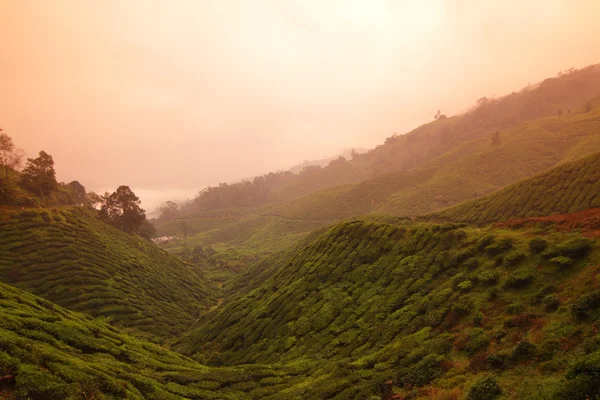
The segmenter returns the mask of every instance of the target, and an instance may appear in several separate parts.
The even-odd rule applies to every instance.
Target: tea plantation
[[[546,173],[510,186],[492,194],[476,200],[465,202],[450,208],[426,215],[425,219],[459,221],[474,223],[481,223],[503,221],[511,219],[536,217],[548,215],[555,213],[565,213],[579,211],[591,208],[600,207],[600,152],[588,157],[559,166]]]
[[[0,280],[38,295],[59,305],[95,316],[104,316],[114,323],[167,338],[181,332],[216,302],[215,287],[204,279],[201,272],[139,237],[126,234],[98,220],[93,212],[80,207],[55,209],[31,209],[23,211],[5,211],[0,214]]]
[[[509,398],[514,399],[583,399],[600,393],[595,376],[600,367],[599,337],[600,297],[600,250],[596,241],[579,235],[554,232],[551,228],[522,230],[478,229],[456,224],[434,225],[406,222],[390,223],[356,220],[336,225],[295,252],[283,253],[279,260],[274,257],[238,278],[239,282],[255,282],[242,294],[243,286],[220,308],[202,317],[197,327],[184,335],[176,347],[188,355],[198,353],[221,365],[291,361],[307,356],[316,365],[329,365],[330,374],[320,382],[319,398],[356,399],[382,396],[387,381],[393,382],[393,390],[406,398],[475,399]]]

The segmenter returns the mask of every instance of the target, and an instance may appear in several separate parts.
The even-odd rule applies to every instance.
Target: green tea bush
[[[547,258],[553,258],[561,256],[567,257],[575,259],[579,258],[587,254],[587,253],[592,247],[593,242],[591,239],[583,238],[574,238],[559,244],[545,251],[544,254]]]
[[[495,284],[499,281],[500,277],[500,274],[496,271],[491,270],[487,270],[482,272],[478,275],[479,282],[480,281],[483,285],[488,286],[490,286]]]
[[[484,250],[487,253],[491,256],[499,255],[499,254],[504,252],[511,248],[513,244],[512,243],[512,239],[508,238],[504,238],[500,240],[485,247]]]
[[[551,258],[550,261],[551,262],[561,267],[568,267],[573,264],[573,260],[571,258],[563,256],[556,256],[558,257]]]
[[[472,289],[473,285],[471,281],[469,280],[465,280],[457,285],[458,288],[463,291],[468,291]]]
[[[517,315],[523,312],[524,310],[524,306],[523,304],[519,302],[509,304],[506,308],[506,312],[509,314],[513,315]]]
[[[518,263],[526,258],[526,254],[518,250],[512,252],[508,254],[504,257],[504,261],[510,266],[514,266],[518,264]]]
[[[557,310],[560,305],[560,302],[558,298],[555,294],[549,294],[543,298],[542,303],[544,307],[545,310],[549,312],[553,312]]]
[[[571,306],[571,313],[577,320],[582,320],[589,317],[590,312],[595,310],[600,307],[600,289],[591,293],[582,296],[574,302]]]
[[[504,283],[504,288],[521,288],[526,286],[530,284],[534,280],[534,276],[531,270],[523,268],[514,272],[513,274],[509,275]]]
[[[511,352],[510,357],[511,360],[516,362],[529,360],[533,358],[536,352],[536,348],[533,344],[526,340],[521,340],[514,346]]]
[[[548,247],[548,244],[546,240],[539,238],[533,238],[529,243],[529,247],[532,253],[535,254],[541,253],[543,251]]]
[[[483,377],[474,382],[469,391],[466,398],[468,400],[492,400],[497,398],[502,392],[500,387],[494,378],[490,376],[486,376],[488,377]]]
[[[556,398],[575,400],[581,400],[596,399],[600,398],[600,351],[595,351],[576,362],[570,367],[567,373],[567,380],[557,391]]]

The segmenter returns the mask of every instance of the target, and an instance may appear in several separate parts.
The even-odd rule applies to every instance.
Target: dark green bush
[[[514,273],[508,276],[504,284],[504,287],[509,288],[521,288],[526,286],[530,284],[534,280],[534,276],[532,272],[528,269],[523,268],[514,272]]]
[[[429,354],[417,363],[401,370],[397,375],[397,381],[406,385],[422,386],[430,382],[441,374],[441,363],[444,357],[433,354]]]
[[[536,347],[531,343],[525,340],[523,340],[518,342],[512,350],[510,356],[511,360],[516,362],[520,361],[524,361],[532,359],[536,352]]]
[[[507,354],[500,352],[488,355],[486,362],[491,367],[489,368],[498,369],[504,369],[506,365]]]
[[[512,252],[508,254],[504,257],[504,261],[510,266],[512,266],[516,265],[521,261],[525,259],[526,257],[525,253],[522,252],[517,250]]]
[[[466,260],[463,265],[470,271],[472,271],[476,269],[479,265],[479,261],[475,258],[471,258],[467,260]]]
[[[485,377],[481,378],[474,382],[469,391],[467,396],[467,400],[492,400],[498,397],[502,392],[500,387],[494,378],[490,376]]]
[[[452,309],[457,315],[462,316],[468,315],[470,311],[472,306],[470,300],[466,297],[461,297],[452,307]]]
[[[576,319],[581,320],[589,317],[589,313],[594,310],[600,307],[600,289],[591,293],[582,296],[572,304],[571,309],[571,313]]]
[[[497,255],[511,248],[512,246],[512,239],[508,238],[504,238],[499,241],[491,244],[485,247],[484,251],[490,255],[493,256]]]
[[[570,367],[567,373],[567,381],[558,389],[556,398],[575,400],[581,400],[596,399],[600,398],[600,351],[595,351],[576,362]]]
[[[533,238],[529,243],[529,247],[532,253],[536,254],[540,253],[545,250],[548,246],[548,244],[546,240],[539,238]]]
[[[542,303],[546,311],[551,312],[555,311],[560,306],[560,302],[556,295],[554,294],[549,294],[543,298]]]
[[[523,312],[524,310],[524,306],[522,303],[518,302],[514,303],[512,303],[507,306],[506,308],[506,312],[509,314],[513,315],[517,315]]]
[[[490,270],[489,270],[481,272],[478,276],[478,278],[481,283],[486,286],[490,286],[496,284],[499,280],[500,276],[498,272],[496,271]]]
[[[589,239],[585,238],[574,238],[559,244],[545,251],[544,255],[549,258],[554,258],[560,256],[572,258],[574,259],[582,257],[592,248],[593,241]]]

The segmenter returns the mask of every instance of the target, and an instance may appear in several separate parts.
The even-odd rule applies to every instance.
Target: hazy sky
[[[431,119],[438,108],[448,115],[462,111],[481,97],[508,93],[566,69],[600,62],[600,0],[297,0],[0,0],[0,125],[31,157],[43,149],[54,156],[59,180],[77,179],[92,189],[128,184],[151,196],[151,191],[183,194],[220,181],[245,177],[292,165],[306,159],[333,155],[350,147],[373,147],[394,132],[403,133]]]

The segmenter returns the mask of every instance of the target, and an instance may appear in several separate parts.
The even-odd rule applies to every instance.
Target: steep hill
[[[0,282],[0,398],[33,399],[222,399],[238,400],[243,399],[276,398],[278,394],[303,382],[306,369],[301,366],[276,366],[254,365],[225,368],[206,367],[193,360],[149,342],[134,338],[108,324],[102,319],[93,319],[87,315],[68,311],[48,301]]]
[[[600,64],[576,70],[545,80],[539,84],[499,98],[482,98],[477,101],[477,106],[462,115],[439,119],[421,126],[406,134],[389,136],[383,144],[363,154],[354,154],[350,160],[338,159],[323,168],[319,166],[309,166],[297,174],[285,173],[272,173],[236,184],[221,184],[217,187],[208,188],[183,210],[180,217],[205,210],[236,206],[241,207],[285,203],[334,186],[359,182],[392,171],[406,171],[420,167],[463,142],[484,137],[495,131],[510,128],[527,121],[560,114],[567,115],[584,112],[584,104],[600,94]]]
[[[541,175],[525,180],[482,198],[462,203],[444,210],[428,214],[425,219],[457,221],[476,223],[496,222],[511,219],[537,217],[557,213],[564,213],[578,211],[600,206],[600,152],[580,160],[561,165]]]
[[[329,187],[361,181],[392,171],[405,171],[419,167],[463,142],[487,136],[491,132],[508,128],[530,120],[556,115],[559,111],[565,115],[582,112],[586,102],[600,94],[600,63],[570,73],[547,79],[534,87],[524,89],[496,99],[480,98],[475,108],[465,114],[435,121],[425,124],[406,134],[389,137],[383,144],[364,154],[360,154],[349,161],[299,177],[272,191],[270,200],[280,202],[286,202]]]
[[[185,220],[194,234],[186,243],[215,246],[221,255],[229,253],[233,264],[238,264],[235,260],[246,259],[242,254],[263,255],[289,245],[312,230],[346,218],[372,213],[397,215],[414,217],[485,195],[564,163],[578,159],[600,151],[600,107],[588,113],[558,116],[532,121],[500,132],[500,143],[494,147],[489,137],[467,141],[416,169],[389,173],[355,184],[337,186],[281,205],[208,211],[202,213],[200,218]],[[171,251],[182,251],[182,241],[169,245]],[[166,227],[179,226],[183,221],[165,222]],[[570,210],[554,209],[550,205],[545,209],[550,213]],[[158,232],[168,232],[161,225]]]
[[[170,336],[183,330],[216,301],[214,294],[215,288],[207,283],[200,272],[185,264],[180,260],[139,237],[126,234],[98,220],[93,212],[79,207],[56,209],[31,209],[23,211],[5,211],[0,214],[0,280],[36,294],[67,308],[97,316],[106,316],[117,324],[164,336]]]
[[[500,144],[493,147],[489,138],[482,138],[469,141],[457,146],[443,155],[412,171],[388,173],[356,184],[341,186],[307,196],[276,208],[273,213],[284,218],[331,221],[371,212],[409,216],[414,216],[486,194],[522,179],[543,171],[560,163],[583,157],[600,150],[600,107],[590,113],[548,118],[537,120],[500,132]]]
[[[410,398],[452,398],[493,399],[500,391],[505,399],[582,399],[600,394],[600,389],[593,377],[600,366],[598,323],[600,316],[600,295],[598,277],[600,270],[600,250],[598,243],[574,233],[558,233],[550,227],[522,230],[476,229],[454,224],[434,225],[406,222],[385,223],[356,220],[336,225],[294,253],[285,253],[239,277],[239,282],[253,281],[246,291],[240,290],[220,308],[202,318],[199,326],[185,335],[177,346],[189,354],[200,352],[225,365],[249,362],[268,362],[308,357],[317,365],[325,365],[330,372],[320,391],[320,398],[355,399],[381,395],[381,391],[392,390]],[[391,380],[388,390],[382,383]]]

